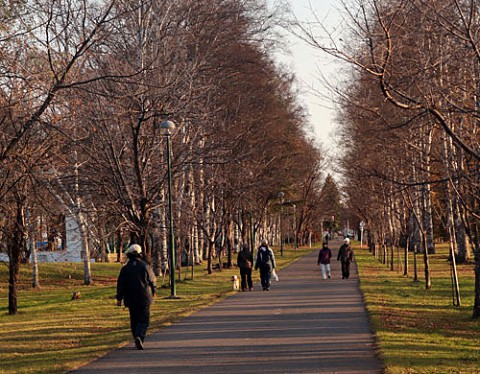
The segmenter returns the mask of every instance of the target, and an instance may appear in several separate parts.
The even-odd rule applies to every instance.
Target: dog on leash
[[[231,279],[232,283],[233,290],[239,290],[240,287],[239,282],[239,277],[238,279],[237,275],[233,275]]]

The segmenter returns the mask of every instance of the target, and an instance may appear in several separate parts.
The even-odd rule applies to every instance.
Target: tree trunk
[[[454,201],[456,208],[454,212],[455,235],[457,247],[457,258],[460,263],[466,263],[471,257],[471,252],[468,245],[466,229],[465,228],[465,221],[462,217],[462,207],[458,203],[458,197],[454,195]]]
[[[37,251],[35,240],[35,232],[36,231],[32,230],[30,238],[31,253],[32,261],[32,287],[34,288],[38,288],[40,287],[39,274],[38,266]]]
[[[20,262],[20,258],[18,246],[12,243],[14,242],[10,243],[9,256],[9,285],[8,308],[8,314],[12,315],[17,313],[17,307],[18,303],[17,298],[17,290],[18,278]]]
[[[22,252],[25,248],[26,238],[25,211],[25,198],[18,195],[16,197],[16,213],[15,222],[12,228],[10,239],[8,244],[9,248],[8,252],[9,256],[9,284],[8,307],[8,312],[11,316],[18,312],[18,297],[17,293],[19,272],[20,268],[20,263]]]
[[[174,270],[178,270],[178,272],[177,279],[180,280],[182,275],[182,255],[184,251],[184,247],[180,237],[179,236],[175,236],[174,241],[174,252],[176,257],[176,261],[175,266],[176,264],[176,269]]]
[[[9,285],[8,308],[8,314],[12,315],[17,313],[17,307],[18,303],[17,298],[17,290],[18,278],[20,263],[20,252],[18,247],[18,243],[14,243],[13,239],[9,244]]]
[[[220,272],[223,270],[223,253],[222,255],[223,250],[223,246],[221,244],[217,251],[218,255],[218,259],[217,257],[218,263],[218,268]],[[215,247],[216,249],[218,248],[216,247]]]
[[[32,217],[29,213],[27,217],[28,237],[27,245],[31,254],[32,274],[32,288],[39,288],[40,286],[38,267],[37,251],[36,242],[37,232],[40,220],[39,217]]]
[[[208,256],[208,252],[206,247],[205,234],[202,229],[200,222],[198,225],[197,223],[198,243],[198,249],[200,257],[199,258],[199,262],[206,260],[207,260]]]
[[[211,241],[208,241],[207,260],[207,270],[208,274],[212,274],[213,272],[213,265],[212,263],[213,251],[215,243]]]
[[[475,286],[474,301],[473,314],[473,318],[476,319],[480,318],[480,256],[479,229],[477,224],[474,225],[473,232],[475,240],[473,242],[474,248],[475,270],[474,269],[475,275]]]
[[[153,214],[152,231],[151,235],[152,251],[152,269],[154,273],[157,277],[162,273],[161,270],[162,266],[161,253],[162,252],[160,239],[161,237],[161,228],[159,223],[160,221],[160,215],[159,208],[156,208]]]
[[[452,299],[453,305],[459,306],[461,305],[460,294],[458,279],[456,260],[457,254],[455,249],[456,239],[455,225],[454,210],[453,194],[451,181],[447,184],[446,212],[446,228],[449,235],[449,243],[450,255],[451,267],[452,289]],[[450,158],[447,145],[448,144],[446,140],[444,140],[444,156],[447,162]],[[450,165],[446,165],[446,167],[450,167]]]
[[[413,281],[415,282],[418,282],[418,262],[417,258],[418,248],[417,244],[414,244],[413,248],[414,260],[414,277]]]
[[[478,249],[475,254],[475,271],[474,269],[475,277],[475,286],[474,301],[473,314],[473,318],[476,319],[480,318],[480,255]]]
[[[408,257],[410,242],[409,244],[409,240],[407,237],[406,242],[404,248],[404,276],[407,277],[408,277],[409,267],[409,255]]]
[[[390,270],[393,271],[394,271],[394,263],[395,251],[395,247],[392,240],[392,243],[390,243],[390,252],[391,250],[390,257]]]
[[[234,219],[233,228],[234,229],[233,236],[234,253],[238,253],[241,249],[240,242],[240,237],[239,222],[235,222],[237,221]],[[236,214],[236,215],[239,221],[240,218],[240,214]]]
[[[430,290],[432,286],[431,282],[431,278],[429,262],[429,252],[427,247],[428,245],[428,240],[426,235],[424,231],[422,234],[423,242],[423,252],[424,264],[425,284],[425,288]]]
[[[230,220],[226,225],[225,230],[226,228],[226,236],[227,256],[227,265],[230,269],[233,265],[232,259],[234,235],[233,230],[234,232],[234,225],[233,220]]]
[[[460,211],[461,207],[458,202],[458,191],[460,187],[459,180],[453,179],[448,183],[447,190],[446,208],[447,222],[447,228],[449,228],[450,240],[454,242],[452,243],[456,260],[460,263],[466,263],[469,259],[471,255],[468,250],[465,227],[461,219],[461,215]],[[449,175],[457,175],[462,173],[462,159],[456,155],[458,153],[453,144],[451,138],[444,137],[444,153],[445,167],[450,169]]]
[[[80,234],[82,244],[81,251],[84,267],[84,285],[90,285],[92,281],[91,277],[90,258],[90,254],[88,236],[87,224],[83,213],[79,211],[76,215],[76,218]]]
[[[192,224],[192,238],[193,260],[193,264],[197,265],[201,263],[201,258],[202,260],[200,249],[200,240],[199,236],[200,234],[198,228],[198,224],[194,224],[193,226]]]
[[[107,239],[105,236],[105,231],[104,226],[100,224],[101,226],[99,227],[100,241],[100,250],[101,254],[102,262],[108,262],[107,240]]]
[[[387,264],[387,257],[388,255],[386,241],[385,236],[382,232],[381,239],[382,237],[382,262],[383,264]]]
[[[160,197],[163,204],[160,206],[164,207],[160,209],[159,218],[160,237],[159,237],[161,248],[160,259],[161,257],[161,269],[164,275],[169,266],[168,240],[167,219],[167,214],[165,193],[163,189],[162,189]]]
[[[431,197],[431,187],[430,183],[425,183],[422,188],[422,209],[423,227],[425,238],[425,250],[430,254],[435,254],[433,223],[433,219]],[[425,180],[431,180],[431,147],[433,136],[433,129],[427,130],[426,142],[424,150],[424,166]]]
[[[193,224],[190,227],[190,238],[191,236],[190,245],[190,255],[189,253],[190,258],[191,274],[191,278],[193,281],[194,277],[194,269],[196,258],[197,247],[196,234],[196,226],[197,225]]]
[[[458,278],[456,263],[453,241],[450,238],[450,253],[451,269],[452,283],[453,305],[457,306],[461,306],[460,294]]]
[[[121,229],[119,227],[116,232],[116,241],[115,245],[117,253],[117,262],[121,263],[122,262],[123,248],[123,242]]]

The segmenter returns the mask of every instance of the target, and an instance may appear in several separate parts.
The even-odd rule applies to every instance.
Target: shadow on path
[[[358,286],[358,278],[354,268],[350,280],[341,280],[340,264],[336,260],[336,253],[340,242],[333,241],[331,247],[334,253],[332,264],[332,279],[322,280],[317,263],[318,249],[279,272],[280,282],[274,282],[270,292],[259,291],[239,293],[217,303],[154,333],[147,338],[144,351],[137,351],[133,344],[121,348],[73,372],[77,374],[97,373],[257,373],[382,373],[381,364],[374,352],[374,340]]]

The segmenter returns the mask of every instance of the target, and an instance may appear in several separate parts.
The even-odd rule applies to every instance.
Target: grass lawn
[[[116,307],[115,295],[116,281],[121,265],[116,263],[92,263],[92,275],[94,284],[90,286],[83,286],[83,265],[71,263],[40,264],[40,289],[31,289],[31,269],[28,265],[22,266],[18,296],[18,315],[8,316],[8,264],[0,263],[0,373],[61,373],[79,366],[131,341],[129,326],[128,310]],[[223,298],[232,293],[231,276],[239,273],[237,268],[216,271],[211,275],[206,274],[205,265],[198,265],[194,271],[194,277],[192,281],[190,270],[182,269],[182,280],[177,282],[178,301],[164,298],[171,294],[167,278],[161,288],[162,278],[157,279],[158,293],[156,300],[151,309],[152,318],[149,332],[152,332]],[[280,269],[312,250],[285,250],[282,259],[277,249],[277,265]],[[70,300],[74,291],[81,292],[81,300]],[[258,272],[254,272],[256,281],[258,281]]]
[[[381,355],[384,360],[387,373],[480,373],[480,320],[472,320],[474,285],[473,263],[458,266],[461,299],[462,307],[454,307],[452,301],[451,278],[447,244],[437,245],[437,254],[430,256],[432,287],[429,291],[425,289],[423,256],[418,256],[419,267],[418,272],[419,282],[413,282],[413,254],[410,260],[410,277],[404,278],[402,270],[395,265],[395,271],[391,271],[389,267],[381,263],[366,249],[354,248],[361,280],[361,287],[378,340]]]

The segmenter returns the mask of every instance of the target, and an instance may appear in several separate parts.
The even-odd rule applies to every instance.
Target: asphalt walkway
[[[77,370],[74,374],[99,373],[224,373],[228,374],[265,373],[382,373],[382,365],[375,353],[374,339],[359,289],[357,273],[354,268],[350,279],[342,281],[340,267],[335,257],[332,262],[332,279],[322,280],[317,262],[317,250],[278,272],[279,281],[272,284],[271,291],[262,291],[258,283],[254,292],[240,292],[148,336],[145,343],[145,350],[139,351],[131,344],[117,350]],[[335,256],[340,242],[333,242],[331,246]]]

